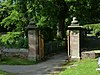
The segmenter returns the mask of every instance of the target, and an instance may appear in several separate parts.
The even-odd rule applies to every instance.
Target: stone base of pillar
[[[32,56],[28,56],[28,60],[33,61],[37,61],[36,57]]]
[[[77,61],[81,59],[80,57],[71,57],[72,62],[73,61]]]

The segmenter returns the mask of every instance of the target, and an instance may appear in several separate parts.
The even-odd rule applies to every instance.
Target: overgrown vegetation
[[[9,33],[3,34],[1,35],[0,38],[1,45],[8,48],[27,48],[28,46],[28,41],[26,37],[24,36],[22,32],[7,32]]]
[[[59,74],[62,75],[100,75],[100,72],[96,71],[96,67],[97,69],[98,67],[97,61],[98,63],[97,59],[84,59],[86,60],[82,60],[78,62],[76,62],[72,63],[78,65],[76,67],[72,67],[68,69],[67,69]]]

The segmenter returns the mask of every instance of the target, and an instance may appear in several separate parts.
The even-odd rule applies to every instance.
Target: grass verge
[[[9,65],[32,65],[37,63],[35,61],[31,61],[29,60],[16,57],[5,57],[3,58],[2,59],[0,62],[1,65],[6,65],[4,64]]]
[[[14,75],[14,74],[2,71],[0,71],[0,75]]]
[[[100,75],[100,72],[96,71],[96,68],[98,68],[97,61],[98,63],[97,59],[84,59],[86,60],[82,60],[78,62],[74,62],[73,64],[77,64],[77,66],[72,68],[69,68],[64,71],[61,72],[60,75]]]

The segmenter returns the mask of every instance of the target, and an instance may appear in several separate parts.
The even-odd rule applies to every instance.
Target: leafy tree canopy
[[[98,0],[66,0],[2,0],[0,3],[0,25],[7,29],[9,30],[7,31],[15,31],[24,32],[26,31],[25,28],[29,23],[31,19],[35,21],[36,23],[36,25],[38,25],[42,31],[40,31],[49,35],[55,35],[54,37],[52,36],[48,38],[51,38],[47,40],[49,40],[54,39],[52,38],[56,37],[56,34],[59,33],[61,38],[65,37],[65,34],[67,26],[70,25],[70,21],[71,21],[73,16],[76,16],[81,23],[82,25],[92,23],[99,23],[100,21],[100,14],[99,16],[100,8],[100,1]],[[46,29],[46,28],[50,29],[47,31]],[[52,31],[52,33],[47,32],[50,31]],[[47,35],[45,36],[46,40],[48,37],[46,37]],[[58,33],[57,31],[58,29]]]

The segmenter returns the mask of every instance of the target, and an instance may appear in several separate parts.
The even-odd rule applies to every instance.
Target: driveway
[[[57,72],[58,75],[60,71],[59,68],[60,67],[64,64],[65,64],[66,59],[67,57],[66,53],[61,53],[56,55],[55,55],[51,57],[48,57],[50,58],[46,61],[33,65],[0,65],[0,70],[1,70],[13,73],[17,75],[53,75],[55,71],[56,72]]]

